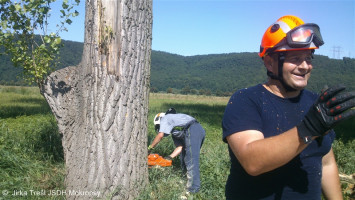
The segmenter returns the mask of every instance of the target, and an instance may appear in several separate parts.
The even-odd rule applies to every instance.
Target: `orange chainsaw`
[[[148,157],[148,165],[149,167],[154,166],[158,166],[167,167],[172,165],[172,160],[168,160],[164,159],[161,155],[160,157],[159,154],[149,154]]]

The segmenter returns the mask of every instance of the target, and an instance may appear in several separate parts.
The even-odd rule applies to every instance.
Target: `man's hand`
[[[154,150],[154,146],[153,148],[150,144],[148,147],[148,154],[152,154],[150,153]]]
[[[327,89],[322,93],[318,99],[310,109],[303,120],[297,127],[300,136],[322,136],[326,134],[326,133],[340,122],[349,118],[355,116],[355,109],[350,109],[355,107],[355,92],[341,92],[345,90],[345,86],[340,85],[333,87]]]

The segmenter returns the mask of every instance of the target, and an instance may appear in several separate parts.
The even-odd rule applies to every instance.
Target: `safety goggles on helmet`
[[[318,47],[324,44],[324,42],[321,35],[319,26],[316,24],[311,23],[307,23],[299,26],[287,32],[285,40],[281,41],[277,46],[278,47],[287,44],[289,47],[294,48],[301,48],[310,46],[313,43],[317,47]]]

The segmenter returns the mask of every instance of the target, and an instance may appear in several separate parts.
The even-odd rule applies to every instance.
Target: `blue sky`
[[[315,53],[341,59],[344,56],[355,58],[355,0],[300,0],[296,1],[288,0],[228,0],[153,0],[153,34],[152,49],[186,56],[212,54],[240,52],[258,52],[262,36],[265,30],[280,17],[284,15],[296,15],[302,19],[307,23],[315,23],[320,26],[325,44]],[[78,41],[83,42],[84,32],[84,0],[80,0],[83,1],[78,9],[80,16],[74,19],[74,23],[68,27],[69,31],[60,35],[66,40]]]

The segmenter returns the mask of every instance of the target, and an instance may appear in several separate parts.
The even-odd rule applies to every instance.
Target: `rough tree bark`
[[[148,180],[148,174],[146,161],[148,100],[149,94],[150,60],[152,33],[152,0],[86,0],[85,34],[83,55],[81,63],[77,66],[72,66],[53,72],[47,79],[42,91],[52,110],[57,120],[59,130],[63,135],[63,147],[65,155],[66,173],[66,199],[83,199],[96,198],[95,194],[100,193],[100,198],[125,199],[132,199],[137,196]]]

